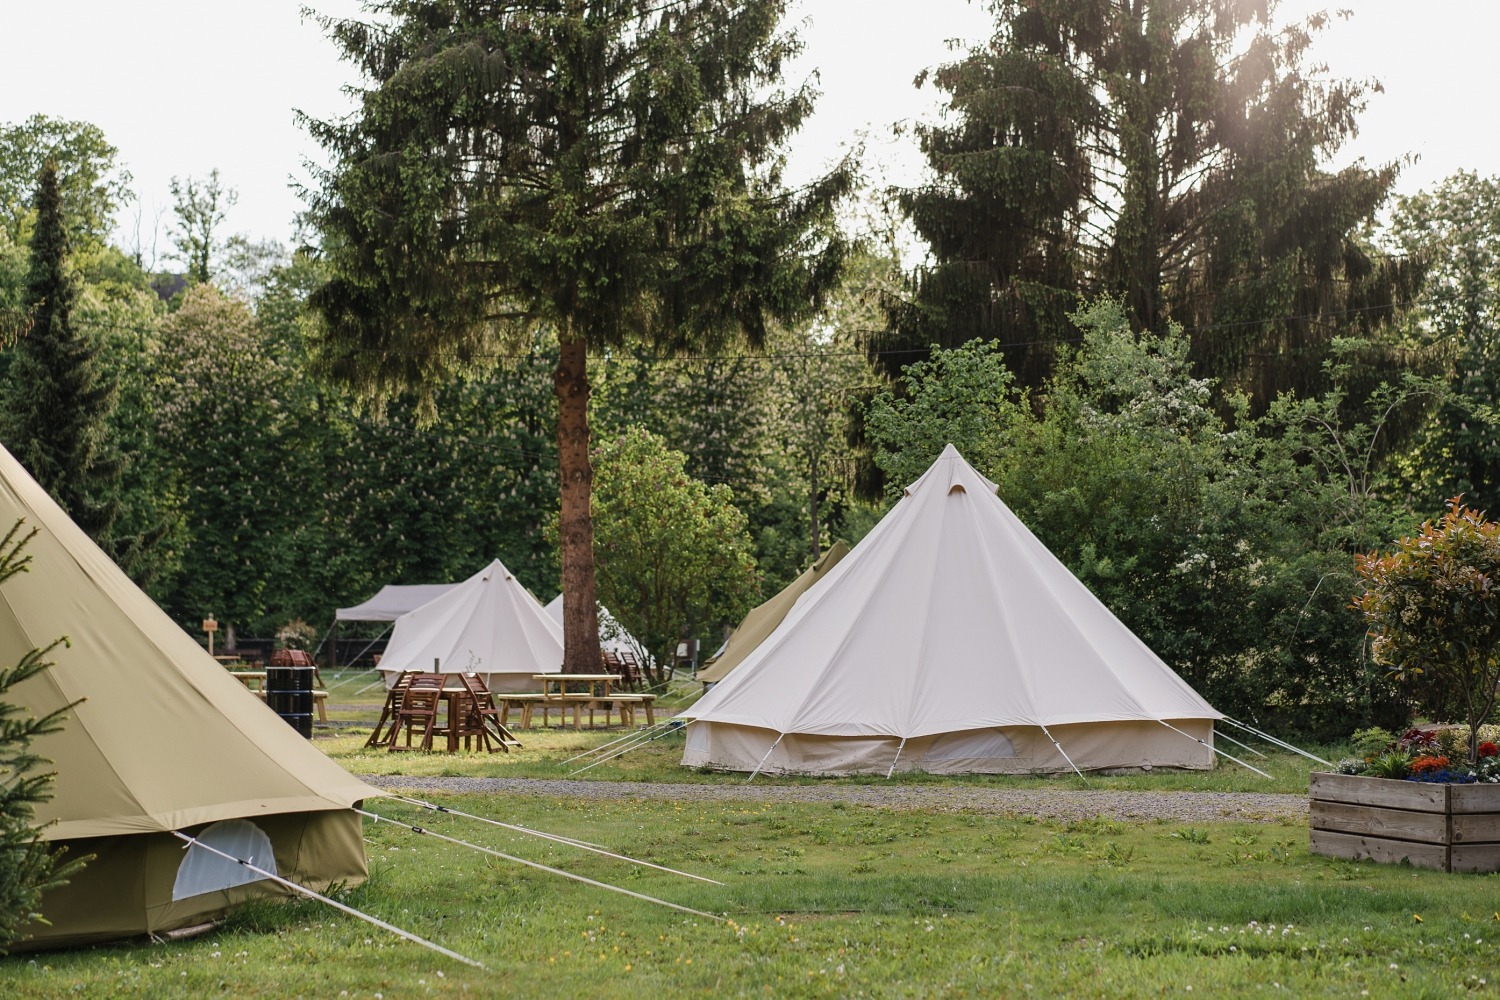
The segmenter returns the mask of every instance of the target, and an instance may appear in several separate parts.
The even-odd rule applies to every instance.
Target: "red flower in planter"
[[[1424,755],[1414,759],[1409,766],[1409,772],[1415,774],[1440,771],[1446,769],[1450,762],[1448,756],[1436,756]]]
[[[1477,748],[1478,756],[1482,758],[1500,756],[1500,746],[1491,741],[1484,741],[1479,744]]]

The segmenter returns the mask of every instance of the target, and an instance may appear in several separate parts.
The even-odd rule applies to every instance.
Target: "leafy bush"
[[[1459,706],[1470,730],[1466,759],[1476,761],[1479,728],[1493,712],[1500,675],[1500,525],[1453,498],[1439,523],[1425,522],[1417,535],[1400,539],[1393,553],[1358,556],[1355,563],[1366,589],[1355,601],[1373,635],[1372,654],[1429,709]]]
[[[1371,727],[1355,731],[1352,738],[1355,757],[1364,760],[1370,758],[1390,750],[1398,742],[1395,734],[1381,727]]]
[[[1368,470],[1339,461],[1340,450],[1365,456],[1380,422],[1349,423],[1345,415],[1365,407],[1344,394],[1284,401],[1258,419],[1243,398],[1217,399],[1214,383],[1194,376],[1187,339],[1177,329],[1159,336],[1132,331],[1119,304],[1105,300],[1072,316],[1084,343],[1060,359],[1053,377],[1033,398],[1020,393],[993,347],[974,342],[907,368],[899,386],[873,398],[866,426],[876,462],[897,491],[929,464],[949,441],[998,486],[999,496],[1072,572],[1157,654],[1220,710],[1305,739],[1338,739],[1358,725],[1398,726],[1407,716],[1394,683],[1363,656],[1363,623],[1349,603],[1358,584],[1349,555],[1391,534],[1389,510],[1368,488]]]

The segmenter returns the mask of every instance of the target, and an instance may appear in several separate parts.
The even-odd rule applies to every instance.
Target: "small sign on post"
[[[208,652],[212,657],[214,645],[214,635],[218,628],[218,622],[212,617],[202,620],[202,629],[207,633],[208,641]]]

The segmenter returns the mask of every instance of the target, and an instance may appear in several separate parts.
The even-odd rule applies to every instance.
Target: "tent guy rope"
[[[415,825],[407,823],[361,809],[354,809],[357,813],[378,822],[386,822],[403,828],[417,835],[428,836],[538,870],[558,875],[596,887],[623,894],[644,901],[719,922],[723,922],[723,917],[670,902],[535,862],[504,853],[484,846],[452,837]]]
[[[637,740],[648,734],[670,727],[679,720],[667,720],[642,730],[628,732],[603,744],[589,749],[562,762],[565,765],[592,756],[603,753],[611,748],[623,743]]]
[[[672,725],[679,720],[673,720],[664,724],[660,731],[648,737],[639,739],[609,755],[596,760],[586,766],[569,773],[569,777],[579,774],[596,766],[622,756],[643,745],[670,733],[683,730],[692,725],[697,720],[690,720],[686,723],[681,725]]]
[[[421,800],[399,795],[392,795],[394,799],[431,811],[470,819],[540,838],[561,843],[604,856],[722,887],[725,883],[716,880],[634,858],[576,840],[452,809]]]
[[[1291,751],[1316,762],[1321,763],[1329,767],[1335,767],[1333,763],[1308,752],[1300,749],[1285,741],[1224,715],[1223,720],[1241,729],[1260,737],[1273,744]]]
[[[185,849],[196,847],[236,863],[266,879],[272,881],[358,918],[389,932],[473,967],[484,968],[483,964],[402,929],[256,866],[248,859],[239,858],[203,842],[193,836],[174,830],[173,835],[187,843]]]
[[[1265,759],[1267,755],[1227,734],[1216,729],[1215,734],[1216,738],[1221,738],[1227,740],[1257,756]]]
[[[1258,774],[1270,780],[1271,775],[1237,758],[1174,726],[1162,720],[1156,720],[1162,725],[1192,740]]]

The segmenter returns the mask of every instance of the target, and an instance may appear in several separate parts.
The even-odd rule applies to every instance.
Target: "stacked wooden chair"
[[[390,690],[380,718],[371,733],[364,746],[371,747],[389,742],[389,733],[385,728],[387,724],[396,714],[405,691],[410,685],[412,677],[416,675],[416,671],[404,671],[399,674]]]
[[[462,727],[459,732],[463,739],[465,749],[469,749],[471,739],[477,741],[480,747],[489,752],[502,750],[508,753],[513,748],[520,748],[521,744],[502,721],[501,710],[496,707],[491,693],[477,674],[465,673],[459,675],[468,695],[464,700],[462,715]]]
[[[438,729],[437,722],[446,674],[414,673],[397,706],[387,739],[387,750],[412,749],[412,734],[420,727],[422,731],[420,750],[431,751],[434,734],[448,735],[446,729]],[[398,746],[397,742],[403,730],[405,731],[405,746]]]

